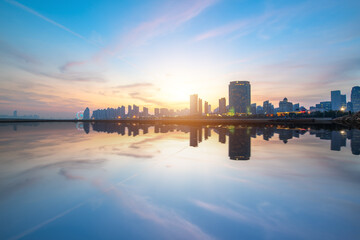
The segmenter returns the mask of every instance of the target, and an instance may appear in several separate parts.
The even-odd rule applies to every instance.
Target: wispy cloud
[[[39,64],[39,62],[38,60],[22,51],[15,48],[9,44],[4,41],[0,40],[0,54],[6,55],[7,58],[13,58],[27,64]]]
[[[140,23],[139,25],[123,36],[114,44],[110,45],[96,53],[89,59],[81,61],[71,61],[59,67],[64,71],[76,66],[80,66],[89,62],[95,62],[103,60],[104,58],[116,56],[121,52],[132,47],[141,45],[152,39],[173,31],[184,23],[194,18],[207,8],[215,3],[217,0],[198,0],[196,1],[187,1],[177,2],[177,6],[169,10],[164,14],[149,21]]]
[[[145,97],[142,93],[138,92],[133,92],[128,94],[130,95],[129,96],[134,99],[136,99],[142,101],[146,103],[151,103],[161,106],[165,104],[162,102],[151,98]]]
[[[132,88],[147,87],[151,87],[154,85],[151,83],[134,83],[136,84],[120,85],[116,86],[113,88],[120,89],[127,89]]]
[[[58,23],[55,21],[48,18],[36,11],[14,0],[4,0],[7,2],[15,6],[32,14],[52,24],[57,27],[62,29],[73,35],[90,43],[94,44],[94,43],[83,36],[71,30],[63,25]]]
[[[276,24],[283,24],[291,18],[299,15],[304,8],[306,7],[308,3],[304,3],[297,6],[274,10],[267,11],[261,15],[257,16],[250,17],[245,19],[241,19],[234,21],[200,34],[194,37],[194,41],[200,41],[221,36],[231,34],[235,34],[229,39],[233,40],[245,36],[254,32],[258,32],[258,35],[260,38],[267,39],[270,37],[264,33],[264,29]]]

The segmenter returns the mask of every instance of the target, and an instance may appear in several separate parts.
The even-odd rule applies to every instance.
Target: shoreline
[[[251,124],[270,125],[292,125],[296,124],[307,125],[338,125],[340,124],[329,118],[313,118],[291,119],[185,119],[178,119],[165,118],[161,119],[126,119],[104,120],[86,120],[64,119],[0,119],[0,123],[13,123],[36,122],[75,122],[73,123],[82,122],[98,122],[121,123],[135,123],[172,124],[209,124],[213,125],[216,124],[223,125],[221,124],[228,125]]]

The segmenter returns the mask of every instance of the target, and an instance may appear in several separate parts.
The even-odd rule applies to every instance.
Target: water
[[[94,125],[69,123],[31,123],[27,124],[0,124],[0,239],[224,239],[360,239],[360,130],[339,129],[335,130],[325,129],[228,126],[178,126],[126,125],[98,123]]]

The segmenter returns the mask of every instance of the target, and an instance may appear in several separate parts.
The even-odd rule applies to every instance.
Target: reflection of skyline
[[[154,133],[165,133],[177,131],[189,133],[189,146],[194,147],[199,147],[200,143],[211,138],[213,130],[218,135],[218,143],[226,144],[228,137],[229,153],[229,158],[233,160],[249,160],[251,155],[251,138],[255,138],[262,135],[264,141],[268,141],[277,135],[279,140],[286,144],[290,140],[294,138],[299,138],[307,132],[322,140],[331,140],[330,149],[333,151],[340,151],[342,147],[346,147],[346,139],[351,141],[350,145],[353,155],[360,155],[360,130],[354,129],[333,130],[329,128],[318,129],[306,128],[294,128],[294,129],[279,127],[263,127],[255,126],[247,127],[243,126],[234,127],[212,126],[190,125],[143,124],[106,123],[104,122],[96,122],[91,124],[94,131],[112,133],[117,133],[120,135],[136,136],[140,134],[140,129],[143,135],[149,133],[149,128],[154,126]],[[83,127],[85,132],[89,133],[90,129],[89,125]]]

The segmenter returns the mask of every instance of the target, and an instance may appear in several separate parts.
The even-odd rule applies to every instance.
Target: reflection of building
[[[346,146],[346,132],[344,131],[332,131],[331,134],[331,150],[336,151],[340,151],[342,146]]]
[[[195,147],[199,146],[198,145],[198,129],[195,127],[190,127],[190,146]]]
[[[229,108],[230,112],[237,114],[241,113],[245,113],[249,114],[250,112],[251,96],[250,87],[250,83],[247,81],[231,81],[229,85]]]
[[[293,130],[283,129],[279,129],[278,134],[279,132],[279,139],[283,141],[285,144],[289,141],[288,140],[293,138]]]
[[[251,145],[250,134],[249,128],[235,128],[233,132],[231,131],[230,130],[229,137],[229,156],[231,160],[249,160],[250,158]]]
[[[354,129],[350,130],[351,132],[351,148],[352,154],[356,155],[360,155],[360,130]]]
[[[227,129],[223,128],[219,128],[218,130],[219,138],[219,142],[225,144],[226,142],[226,137]]]

